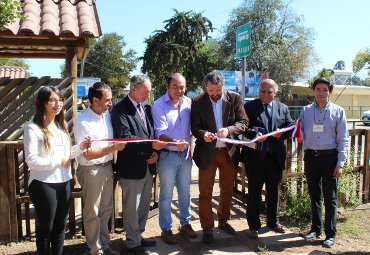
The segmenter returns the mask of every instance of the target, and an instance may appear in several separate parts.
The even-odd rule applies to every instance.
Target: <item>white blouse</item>
[[[71,148],[70,144],[70,140],[65,132],[60,128],[58,128],[58,134],[54,134],[49,137],[50,147],[48,151],[43,151],[42,146],[44,138],[44,135],[39,127],[32,121],[24,127],[24,142],[25,160],[30,170],[29,184],[35,179],[47,183],[60,183],[68,181],[72,178],[71,167],[62,167],[61,162],[62,157],[69,155],[71,159],[76,157],[82,153],[78,144]]]

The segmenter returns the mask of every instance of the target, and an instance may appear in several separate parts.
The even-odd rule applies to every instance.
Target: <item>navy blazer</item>
[[[148,104],[143,107],[146,115],[147,128],[145,128],[144,124],[136,108],[127,95],[123,100],[113,107],[111,114],[111,119],[115,138],[154,138],[153,120],[151,114],[151,108]],[[153,153],[152,142],[141,142],[139,143],[127,143],[124,150],[118,151],[116,164],[112,165],[118,177],[126,179],[144,179],[148,166],[147,161]],[[156,172],[156,163],[149,165],[150,173],[155,174]]]
[[[290,125],[292,121],[288,107],[284,104],[273,100],[272,103],[273,112],[272,113],[272,130],[268,130],[268,120],[264,112],[264,105],[260,99],[256,99],[245,103],[244,107],[249,120],[248,130],[244,134],[247,138],[252,139],[257,135],[257,132],[253,130],[253,127],[261,127],[270,132],[275,130],[278,128],[282,128],[286,127]],[[268,144],[273,147],[273,152],[276,157],[278,163],[278,167],[281,171],[285,169],[286,153],[286,147],[283,141],[291,137],[291,132],[288,131],[282,134],[281,138],[270,137],[266,140],[264,142],[263,150],[261,151],[244,146],[242,154],[243,155],[242,160],[248,165],[258,166],[259,162],[264,158]]]

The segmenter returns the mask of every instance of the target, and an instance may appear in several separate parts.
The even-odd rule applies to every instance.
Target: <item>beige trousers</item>
[[[80,165],[76,175],[82,188],[84,205],[83,210],[83,220],[86,242],[90,249],[90,253],[93,253],[100,249],[106,250],[105,249],[109,248],[110,236],[109,238],[108,222],[113,212],[113,172],[111,164],[105,167],[101,166],[84,166]]]

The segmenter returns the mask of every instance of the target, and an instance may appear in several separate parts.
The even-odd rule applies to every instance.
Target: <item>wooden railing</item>
[[[357,196],[364,202],[368,202],[370,198],[369,192],[370,188],[370,169],[369,165],[370,157],[370,130],[364,129],[353,129],[349,131],[350,141],[348,158],[345,166],[351,166],[352,172],[357,173],[356,177],[347,176],[343,176],[340,178],[360,178],[359,180],[355,180],[352,182],[356,185]],[[306,192],[302,183],[302,178],[304,174],[304,166],[303,157],[304,153],[302,144],[294,142],[291,138],[286,141],[287,153],[286,169],[284,172],[283,177],[283,181],[287,180],[291,180],[295,182],[295,192]],[[244,201],[247,201],[248,186],[248,182],[246,174],[248,170],[248,166],[241,164],[237,170],[234,192],[235,196]],[[282,187],[282,197],[284,197],[284,187]],[[343,199],[345,200],[346,196],[344,195]]]
[[[20,241],[29,238],[35,231],[35,225],[36,225],[32,203],[28,195],[28,186],[29,170],[24,160],[23,142],[0,142],[0,242]],[[349,130],[350,138],[350,156],[346,163],[351,165],[354,172],[358,173],[361,178],[358,188],[358,195],[362,197],[362,201],[369,202],[370,176],[369,160],[370,154],[370,130],[355,130]],[[294,180],[297,192],[305,192],[303,185],[299,182],[302,178],[304,169],[302,144],[295,143],[291,140],[287,140],[287,164],[283,179],[288,180]],[[82,212],[83,203],[81,190],[77,182],[73,182],[72,187],[72,193],[74,198],[71,203],[71,207],[68,224],[68,230],[71,235],[75,233],[77,228],[82,229]],[[115,207],[110,226],[112,231],[122,227],[122,192],[118,184],[115,187]],[[235,191],[235,196],[245,200],[248,190],[248,183],[246,175],[247,167],[241,166],[236,174]],[[155,177],[152,195],[151,215],[156,214],[158,205],[158,182]],[[75,167],[73,167],[73,174],[75,171]]]
[[[32,202],[28,194],[29,169],[24,159],[23,141],[15,142],[0,142],[0,229],[0,242],[7,242],[25,240],[29,239],[35,232],[37,225],[35,218],[35,212],[32,205]],[[72,171],[74,178],[71,183],[72,187],[72,196],[68,224],[68,232],[71,236],[75,234],[78,228],[83,232],[82,220],[83,222],[82,214],[83,202],[81,189],[75,177],[76,162],[72,162]],[[117,228],[122,228],[122,191],[116,179],[114,189],[114,210],[110,222],[110,228],[112,233]],[[149,217],[157,213],[158,203],[158,180],[154,176],[154,183],[153,187],[151,209]]]

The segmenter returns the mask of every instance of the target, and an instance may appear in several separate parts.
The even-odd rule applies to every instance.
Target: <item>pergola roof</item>
[[[7,58],[60,58],[64,59],[66,56],[66,49],[70,47],[76,47],[78,50],[78,57],[83,58],[87,55],[88,39],[98,37],[102,34],[95,0],[24,0],[23,15],[25,20],[17,19],[14,23],[7,25],[3,31],[0,31],[0,57]]]

